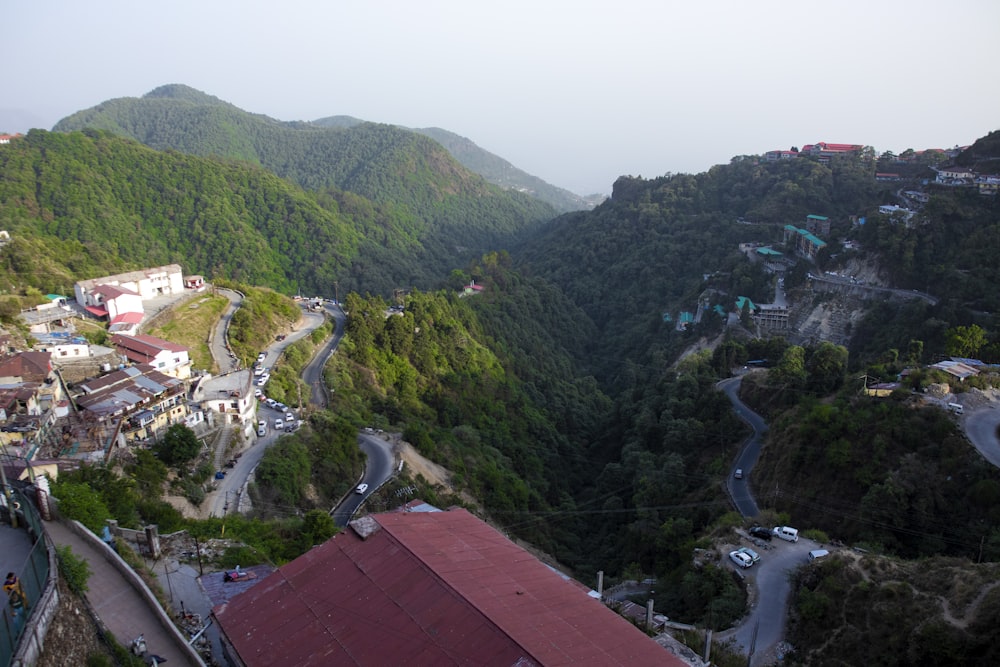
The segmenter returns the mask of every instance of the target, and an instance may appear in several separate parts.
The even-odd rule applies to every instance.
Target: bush
[[[82,557],[76,555],[70,546],[56,546],[59,572],[71,590],[81,596],[89,590],[88,581],[92,572],[88,562]]]

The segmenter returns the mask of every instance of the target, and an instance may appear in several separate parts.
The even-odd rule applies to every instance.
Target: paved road
[[[240,293],[227,289],[218,289],[216,294],[228,298],[230,303],[220,319],[212,333],[210,340],[210,350],[221,374],[239,369],[239,362],[229,349],[226,336],[229,324],[233,315],[240,306],[243,298]]]
[[[365,473],[361,481],[370,486],[365,494],[350,494],[335,508],[331,512],[336,525],[342,527],[347,525],[353,515],[368,496],[372,493],[382,484],[391,477],[395,463],[394,455],[391,444],[377,434],[361,433],[358,438],[360,447],[367,457],[367,463]]]
[[[283,413],[269,408],[264,403],[258,403],[258,418],[268,421],[268,431],[264,437],[256,437],[252,445],[241,454],[234,467],[226,470],[226,478],[215,482],[216,488],[206,496],[209,516],[222,516],[228,513],[240,511],[240,501],[244,498],[242,493],[247,479],[262,457],[264,452],[281,434],[274,430],[274,418],[283,417]],[[264,366],[272,367],[289,345],[309,335],[325,322],[325,316],[321,313],[304,310],[302,322],[298,329],[289,334],[281,341],[276,341],[265,350],[266,356]],[[212,342],[213,351],[225,348],[219,341],[225,330],[224,325],[220,324],[216,329]],[[224,289],[232,303],[226,315],[230,318],[239,302],[239,294]],[[290,406],[299,418],[302,412]]]
[[[727,489],[739,512],[745,517],[753,517],[759,515],[759,510],[751,492],[749,482],[754,465],[759,457],[762,437],[768,430],[765,420],[755,413],[739,400],[738,393],[742,378],[738,376],[718,382],[717,387],[725,393],[733,405],[735,411],[754,431],[741,448],[728,476]],[[734,473],[737,468],[743,471],[743,479],[734,479]]]
[[[744,570],[736,567],[727,559],[728,566],[739,571],[750,584],[752,605],[751,611],[741,624],[732,629],[716,634],[716,639],[722,641],[730,638],[747,653],[754,646],[751,666],[773,664],[773,650],[784,637],[791,586],[790,572],[807,563],[807,552],[820,547],[815,542],[801,537],[795,544],[775,538],[770,543],[770,550],[745,542],[761,555],[761,560],[751,568]],[[754,631],[757,639],[754,644]]]
[[[997,436],[997,430],[1000,425],[1000,410],[995,403],[991,402],[986,406],[971,410],[967,408],[961,420],[966,434],[973,445],[989,463],[1000,468],[1000,440]]]
[[[303,371],[302,375],[303,381],[311,387],[310,403],[323,408],[327,407],[327,396],[323,386],[323,370],[327,362],[338,346],[344,335],[346,319],[346,315],[340,307],[331,303],[325,304],[326,311],[334,321],[336,326],[334,334],[317,353]]]

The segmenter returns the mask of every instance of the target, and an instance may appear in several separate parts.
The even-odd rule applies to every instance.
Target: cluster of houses
[[[137,332],[150,304],[159,309],[167,302],[187,298],[205,289],[202,276],[184,276],[176,264],[78,282],[74,287],[75,299],[50,294],[49,303],[22,314],[33,338],[29,349],[21,350],[11,335],[0,336],[0,446],[7,455],[30,462],[56,461],[70,468],[84,461],[108,461],[119,449],[153,443],[171,425],[184,424],[202,433],[221,427],[235,428],[250,440],[254,435],[256,402],[252,371],[242,370],[215,377],[193,368],[187,347]],[[107,346],[95,345],[73,332],[72,320],[83,316],[107,322],[111,335]]]

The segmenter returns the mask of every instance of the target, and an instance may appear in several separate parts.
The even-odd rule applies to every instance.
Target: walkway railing
[[[23,565],[15,570],[28,603],[15,611],[6,599],[2,600],[3,604],[2,617],[0,617],[0,665],[12,665],[20,641],[29,627],[27,620],[37,609],[47,606],[45,602],[49,597],[55,586],[55,579],[50,579],[52,565],[55,561],[54,554],[50,553],[50,545],[46,540],[40,517],[32,504],[18,490],[13,490],[11,498],[19,521],[23,521],[33,544]],[[38,619],[37,613],[32,623]]]

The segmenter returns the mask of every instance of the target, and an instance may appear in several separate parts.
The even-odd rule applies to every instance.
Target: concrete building
[[[94,301],[92,293],[101,286],[112,286],[122,288],[138,295],[142,301],[161,296],[182,294],[185,289],[181,267],[177,264],[162,266],[77,282],[74,287],[77,304],[85,308]]]

